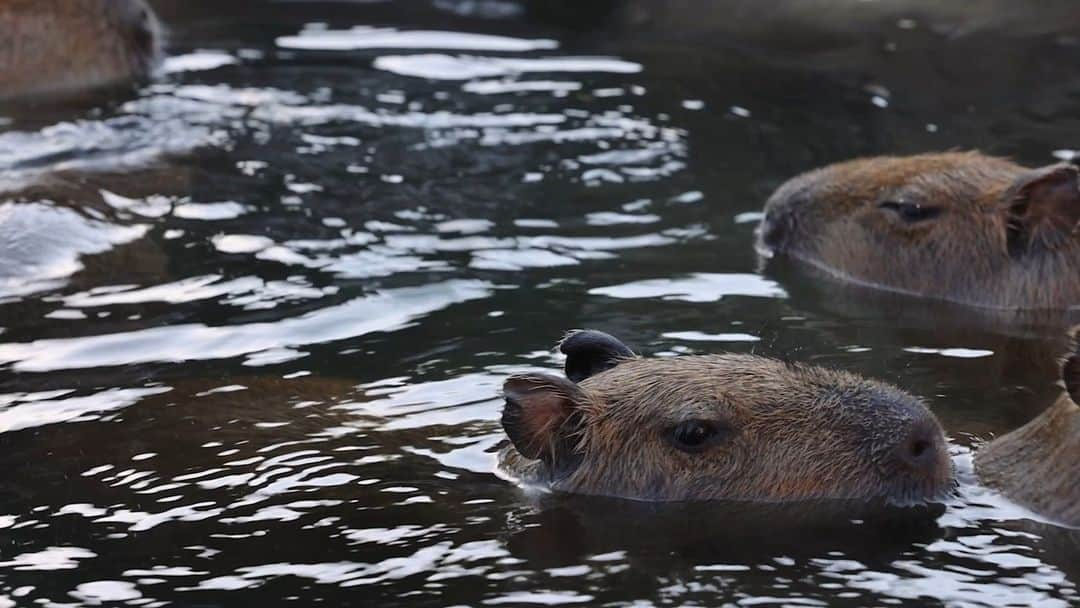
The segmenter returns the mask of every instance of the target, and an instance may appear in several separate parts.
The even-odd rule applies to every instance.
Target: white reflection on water
[[[276,42],[279,47],[294,49],[317,50],[398,49],[434,49],[515,52],[558,48],[558,42],[550,39],[527,39],[504,36],[445,31],[417,30],[412,31],[364,26],[356,26],[347,30],[334,30],[310,28],[302,31],[297,35],[279,37]]]
[[[79,564],[78,560],[93,558],[97,555],[89,550],[78,547],[50,547],[44,550],[19,554],[7,561],[0,561],[0,568],[9,567],[15,570],[30,571],[42,571],[76,569]]]
[[[468,80],[476,78],[484,78],[531,72],[555,73],[572,72],[604,73],[636,73],[642,70],[641,64],[609,57],[571,57],[515,58],[468,56],[454,56],[442,54],[414,54],[410,55],[388,55],[379,57],[372,63],[375,68],[401,75],[438,80]]]
[[[460,114],[443,111],[437,111],[429,113],[415,112],[396,113],[376,111],[353,105],[260,105],[253,113],[253,117],[269,122],[314,125],[345,121],[360,123],[375,126],[391,126],[427,129],[444,129],[465,127],[488,128],[504,128],[559,124],[567,120],[563,114],[515,113],[494,114],[490,113]]]
[[[144,225],[120,226],[88,218],[73,210],[39,203],[2,203],[0,207],[0,298],[21,295],[54,288],[63,284],[65,279],[83,268],[80,256],[99,253],[142,237],[149,228]]]
[[[223,144],[227,140],[221,131],[208,128],[186,116],[164,115],[151,109],[150,115],[124,115],[101,120],[82,120],[58,123],[34,132],[11,131],[0,134],[0,192],[9,192],[23,188],[57,171],[116,171],[145,166],[167,155],[184,155],[198,148]],[[132,110],[143,103],[132,102]],[[216,114],[211,120],[220,120]]]
[[[472,280],[452,280],[419,287],[388,290],[296,317],[273,322],[213,327],[200,324],[177,325],[86,337],[37,340],[32,342],[0,344],[0,363],[11,363],[19,371],[43,371],[166,361],[206,360],[232,357],[276,348],[315,344],[359,336],[372,332],[399,329],[414,319],[454,304],[485,297],[493,289],[489,283]]]
[[[34,395],[8,395],[0,396],[0,403],[7,402],[0,409],[0,433],[62,422],[90,419],[90,415],[123,408],[133,404],[145,396],[171,391],[170,387],[149,387],[124,389],[112,388],[90,395],[59,399],[51,398],[41,399]]]
[[[132,285],[101,286],[65,297],[64,302],[66,306],[77,308],[155,302],[165,302],[175,304],[215,298],[230,294],[242,293],[254,291],[264,285],[264,281],[255,277],[245,277],[226,281],[222,281],[223,276],[214,274],[194,277],[144,288],[138,288]]]
[[[752,342],[760,341],[761,338],[750,334],[742,333],[725,333],[713,334],[697,331],[683,331],[679,332],[667,332],[662,334],[663,337],[680,340],[693,341],[739,342],[745,341]]]
[[[746,296],[776,298],[785,298],[788,294],[775,282],[755,274],[729,273],[696,273],[687,277],[672,279],[653,279],[591,289],[588,293],[618,298],[658,298],[666,300],[680,300],[690,302],[706,302],[717,301],[727,296]]]
[[[564,93],[578,90],[582,88],[582,83],[571,81],[529,80],[525,81],[509,80],[482,80],[467,82],[461,88],[466,92],[482,95],[491,95],[521,92],[541,92]]]
[[[235,219],[251,210],[248,206],[232,201],[213,203],[184,203],[174,206],[172,210],[173,215],[179,218],[212,221],[216,220]]]
[[[223,51],[203,50],[181,55],[168,57],[164,60],[161,70],[166,73],[175,73],[195,71],[207,71],[228,65],[232,65],[239,62],[237,58]]]
[[[959,358],[978,358],[992,356],[995,351],[982,349],[960,348],[937,348],[915,347],[906,347],[902,349],[907,352],[922,354],[937,354],[948,357]]]
[[[124,581],[106,580],[99,580],[80,584],[69,595],[85,602],[89,605],[95,606],[110,602],[126,602],[141,599],[142,595],[133,583]]]

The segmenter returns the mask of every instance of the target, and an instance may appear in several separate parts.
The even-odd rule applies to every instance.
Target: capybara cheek
[[[858,276],[866,273],[867,257],[865,253],[868,242],[868,232],[863,222],[841,220],[824,228],[820,237],[807,241],[813,245],[813,249],[804,249],[806,253],[814,254],[813,261],[817,261],[843,274]]]

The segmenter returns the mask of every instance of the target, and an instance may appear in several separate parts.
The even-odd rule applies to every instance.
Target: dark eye
[[[938,216],[943,210],[939,207],[923,205],[918,203],[891,201],[886,201],[879,204],[879,208],[890,210],[895,213],[902,219],[907,222],[916,222],[931,219]]]
[[[702,450],[712,443],[720,433],[720,429],[713,423],[704,420],[692,419],[678,423],[672,431],[671,439],[675,446],[683,451],[694,452]]]

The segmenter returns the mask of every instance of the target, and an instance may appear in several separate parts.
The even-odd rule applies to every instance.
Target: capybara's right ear
[[[1080,405],[1080,326],[1075,326],[1070,332],[1071,341],[1070,345],[1070,349],[1065,358],[1062,370],[1063,379],[1066,389],[1075,404]]]
[[[581,425],[581,413],[578,408],[587,402],[588,398],[580,388],[566,379],[545,374],[513,375],[505,381],[503,388],[505,400],[501,421],[505,431],[519,453],[528,458],[542,460],[550,465],[560,458],[567,449],[572,449],[572,444]]]
[[[567,357],[564,368],[567,377],[574,382],[579,382],[589,377],[614,367],[621,361],[635,356],[632,350],[615,337],[603,332],[592,330],[576,330],[568,333],[559,344],[560,349]]]
[[[1052,248],[1066,242],[1075,234],[1080,226],[1080,170],[1073,164],[1061,163],[1027,171],[1016,180],[1006,194],[1010,246],[1014,248],[1037,246]]]

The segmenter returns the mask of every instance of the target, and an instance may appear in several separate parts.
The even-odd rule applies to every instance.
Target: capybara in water
[[[842,162],[800,175],[783,184],[766,202],[764,218],[758,228],[758,247],[764,254],[781,253],[817,266],[843,279],[881,288],[980,306],[1011,309],[1067,309],[1080,303],[1080,191],[1077,166],[1061,163],[1031,170],[1009,161],[970,151],[900,157],[877,157]]]
[[[1001,491],[1011,499],[1043,515],[1073,526],[1080,526],[1080,406],[1080,327],[1072,329],[1073,345],[1062,366],[1062,375],[1066,390],[1052,406],[1039,416],[1024,426],[992,441],[976,454],[975,461],[976,469],[982,482]]]
[[[152,72],[160,54],[160,27],[156,18],[143,0],[0,0],[0,99],[44,95],[64,94],[137,80]]]
[[[568,379],[541,373],[517,375],[505,380],[502,424],[511,442],[500,454],[500,471],[527,483],[544,485],[559,491],[658,501],[725,499],[771,501],[818,499],[880,499],[900,504],[929,501],[952,489],[952,469],[940,423],[918,399],[894,387],[841,372],[754,356],[730,354],[641,359],[617,339],[597,331],[572,332],[561,344]]]

